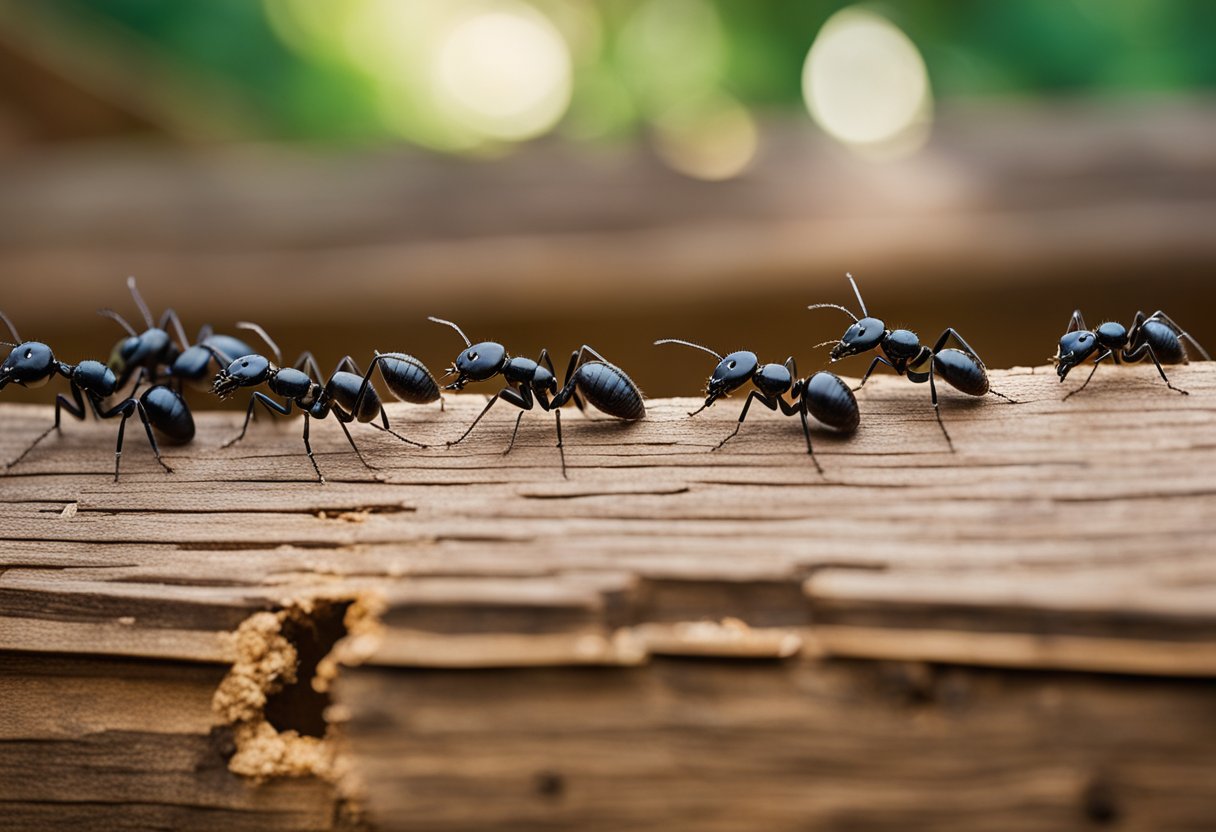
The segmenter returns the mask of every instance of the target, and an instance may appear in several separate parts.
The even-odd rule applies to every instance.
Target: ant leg
[[[501,399],[523,410],[531,410],[533,406],[533,398],[529,388],[523,387],[518,390],[508,387],[491,397],[483,410],[473,422],[457,440],[446,442],[447,446],[450,447],[460,443],[471,433],[474,428],[489,411],[497,401]]]
[[[810,456],[819,474],[823,476],[823,470],[814,453],[812,445],[806,402],[804,398],[800,400],[799,414],[807,445],[807,452]]]
[[[931,360],[928,375],[928,379],[931,392],[931,401],[936,419],[949,447],[951,453],[955,453],[955,448],[942,419],[940,415],[940,407],[937,393],[935,385],[935,378],[934,365]]]
[[[98,401],[90,397],[89,402],[96,417],[100,420],[121,417],[117,435],[115,461],[114,482],[118,481],[127,420],[138,405],[138,401],[134,398],[128,398],[109,410],[102,411],[99,406]]]
[[[370,470],[378,470],[375,466],[371,465],[365,458],[356,444],[347,426],[348,422],[354,421],[354,416],[349,417],[343,416],[341,410],[335,409],[332,412],[343,431],[349,443],[364,466]]]
[[[525,411],[520,410],[507,448],[503,451],[503,455],[509,454],[513,448],[521,421]]]
[[[326,480],[319,470],[310,441],[310,418],[309,413],[305,410],[304,415],[303,440],[307,455],[314,469],[320,484],[326,484]]]
[[[401,360],[409,357],[399,353],[381,353],[377,352],[363,377],[360,387],[352,406],[352,413],[359,413],[367,391],[371,386],[370,379],[376,367],[384,360],[393,359]],[[422,448],[429,447],[425,444],[411,440],[392,430],[389,424],[386,412],[381,405],[380,413],[383,429],[371,422],[373,427],[384,430],[404,442]],[[443,409],[441,396],[441,410]]]
[[[536,361],[540,364],[544,364],[551,373],[556,377],[556,371],[548,352],[547,349],[542,349],[540,355]],[[575,388],[570,395],[576,406],[584,415],[588,415],[585,403],[581,396]],[[566,377],[569,378],[569,370]]]
[[[126,422],[130,415],[130,409],[120,404],[119,408],[123,410],[118,430],[115,457],[114,482],[118,482]],[[109,418],[115,411],[111,411],[102,418]],[[134,402],[134,399],[128,399],[128,402]]]
[[[1148,320],[1158,320],[1170,326],[1177,332],[1180,339],[1184,339],[1197,349],[1205,361],[1211,361],[1212,359],[1209,353],[1187,332],[1161,310],[1157,310],[1150,316],[1148,316]]]
[[[183,350],[187,349],[191,346],[189,341],[186,336],[184,328],[180,319],[174,309],[170,308],[165,310],[157,326],[163,330],[167,330],[170,324],[173,326],[174,332],[177,336]]]
[[[323,378],[318,364],[311,351],[303,351],[293,364],[293,368],[304,372],[316,383],[320,384]]]
[[[174,473],[173,469],[166,463],[162,459],[152,426],[145,409],[142,403],[137,400],[137,412],[143,424],[152,450],[157,461],[167,473]]]
[[[772,410],[778,410],[778,403],[756,389],[752,390],[749,394],[739,416],[735,429],[716,446],[711,450],[716,451],[720,449],[731,439],[738,433],[746,417],[753,400],[757,400],[762,404]]]
[[[1139,347],[1133,351],[1125,352],[1123,359],[1129,363],[1134,363],[1140,361],[1145,353],[1150,357],[1163,380],[1169,388],[1183,395],[1189,395],[1188,391],[1184,390],[1173,385],[1165,374],[1162,366],[1151,345],[1146,341]]]
[[[378,425],[374,422],[369,422],[370,426],[384,432],[388,433],[403,442],[421,448],[425,448],[430,447],[426,444],[422,443],[410,439],[402,435],[391,428],[385,409],[381,406],[379,414],[382,424]]]
[[[861,389],[877,367],[881,364],[885,365],[895,370],[894,366],[887,358],[880,356],[876,356],[870,364],[866,372],[861,379],[857,387],[851,389],[855,392]]]
[[[340,360],[330,378],[340,372],[346,371],[356,375],[362,375],[363,372],[358,365],[350,355],[345,355]]]
[[[1072,396],[1082,391],[1090,382],[1096,372],[1100,362],[1115,355],[1114,351],[1108,349],[1106,352],[1096,358],[1090,373],[1081,386],[1068,393],[1063,397],[1062,401],[1065,401]]]
[[[557,437],[557,447],[559,451],[561,465],[561,469],[563,478],[568,479],[566,460],[564,450],[564,445],[561,424],[560,409],[554,409],[556,431]]]
[[[77,420],[82,421],[87,417],[81,390],[73,384],[70,388],[75,403],[70,401],[61,394],[56,395],[55,408],[55,416],[53,424],[41,434],[14,459],[5,465],[6,471],[19,463],[42,441],[53,431],[59,432],[61,424],[61,411],[65,410]]]
[[[173,473],[173,469],[165,463],[161,457],[152,427],[142,403],[137,399],[132,397],[103,412],[98,408],[96,402],[92,402],[94,410],[99,419],[109,419],[121,416],[116,445],[114,482],[119,481],[119,470],[124,442],[126,424],[130,416],[134,413],[138,414],[145,429],[152,450],[157,461],[167,473]]]
[[[253,417],[256,404],[260,402],[269,411],[273,414],[288,415],[292,412],[292,405],[291,401],[281,404],[260,392],[254,392],[250,398],[245,420],[242,429],[236,437],[221,445],[221,449],[225,449],[242,440],[245,436],[250,422]]]

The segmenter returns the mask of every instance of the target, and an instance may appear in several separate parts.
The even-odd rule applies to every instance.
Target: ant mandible
[[[861,308],[861,318],[844,306],[832,303],[811,304],[808,309],[831,308],[843,311],[854,321],[837,342],[829,341],[818,346],[834,343],[830,356],[831,361],[881,348],[883,354],[874,358],[855,390],[860,389],[879,365],[883,364],[915,383],[929,383],[934,414],[952,453],[955,449],[941,417],[935,379],[938,375],[954,388],[968,395],[980,397],[990,393],[1011,403],[1016,401],[990,388],[984,363],[973,349],[952,326],[945,329],[931,348],[923,345],[915,333],[906,329],[888,329],[883,321],[869,315],[858,286],[851,274],[846,274]],[[962,349],[946,348],[946,344],[952,337]]]
[[[1153,363],[1167,387],[1184,395],[1188,393],[1170,382],[1161,364],[1186,364],[1189,360],[1183,340],[1190,343],[1208,362],[1212,358],[1201,345],[1160,309],[1147,317],[1141,310],[1137,312],[1130,329],[1116,322],[1105,322],[1092,331],[1086,324],[1080,310],[1075,310],[1065,333],[1061,338],[1054,359],[1059,379],[1063,382],[1071,369],[1097,352],[1091,371],[1082,385],[1064,396],[1064,401],[1085,389],[1094,375],[1100,363],[1109,358],[1115,363],[1138,363],[1147,356]]]
[[[711,450],[717,451],[738,434],[753,400],[786,416],[800,415],[808,452],[820,475],[823,469],[814,454],[808,422],[808,413],[819,421],[844,433],[853,433],[861,420],[855,395],[837,375],[824,371],[817,372],[807,379],[797,379],[796,361],[790,356],[784,364],[760,364],[756,354],[747,350],[736,351],[724,356],[705,346],[681,339],[660,339],[654,345],[677,344],[700,350],[716,357],[719,361],[706,385],[706,397],[702,406],[687,415],[694,416],[714,404],[717,399],[728,395],[750,381],[756,389],[750,391],[738,418],[735,429]],[[786,401],[785,393],[790,394],[794,401]]]

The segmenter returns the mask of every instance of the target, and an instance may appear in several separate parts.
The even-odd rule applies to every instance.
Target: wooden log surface
[[[55,807],[110,807],[134,827],[206,825],[198,811],[233,828],[331,828],[351,824],[346,769],[359,770],[372,819],[388,827],[467,828],[470,796],[496,784],[492,750],[528,755],[526,725],[479,757],[477,720],[449,708],[441,731],[467,732],[459,743],[414,746],[416,724],[386,704],[417,695],[424,714],[468,680],[464,704],[505,693],[488,713],[515,720],[529,683],[557,708],[564,678],[600,679],[624,698],[588,705],[593,718],[625,718],[632,696],[677,696],[685,656],[704,662],[706,707],[751,694],[779,732],[794,731],[815,706],[795,704],[800,676],[860,659],[1000,668],[1071,677],[1074,671],[1114,674],[1103,681],[1062,682],[1076,708],[1096,707],[1092,731],[1105,719],[1193,719],[1158,738],[1132,727],[1090,742],[1082,726],[1058,743],[1087,749],[1086,765],[1119,748],[1132,749],[1133,802],[1170,800],[1175,816],[1145,809],[1136,828],[1165,828],[1216,810],[1188,766],[1212,765],[1210,689],[1185,679],[1216,676],[1216,366],[1195,364],[1169,370],[1185,397],[1166,389],[1151,366],[1102,368],[1088,390],[1067,401],[1050,367],[991,371],[993,386],[1018,404],[943,394],[943,414],[958,451],[950,454],[930,410],[927,387],[876,376],[859,395],[863,426],[852,439],[813,432],[823,476],[807,460],[798,423],[759,409],[723,451],[709,451],[733,426],[741,400],[726,401],[690,420],[694,399],[652,400],[646,420],[630,425],[565,413],[569,478],[560,476],[551,415],[526,414],[514,452],[502,455],[515,413],[496,408],[465,444],[446,449],[485,402],[477,395],[449,397],[446,408],[389,405],[395,427],[432,447],[421,451],[360,425],[355,436],[377,470],[363,469],[332,422],[315,425],[312,438],[328,485],[313,482],[296,421],[260,419],[242,445],[218,449],[240,424],[236,412],[197,413],[197,441],[165,452],[174,474],[161,473],[132,424],[119,483],[112,482],[114,423],[69,423],[0,480],[0,696],[12,717],[0,732],[0,804],[30,829],[49,824]],[[971,767],[984,765],[982,746],[1000,757],[986,782],[1020,800],[1058,807],[1105,777],[1096,768],[1051,786],[1051,730],[1019,711],[1018,695],[1050,696],[1058,684],[1018,682],[990,702],[995,734],[957,723],[937,738],[943,763],[917,777],[959,777],[961,748],[974,747]],[[748,732],[749,718],[708,713],[656,746],[676,772],[702,753],[730,753],[747,737],[739,765],[769,747]],[[603,828],[629,826],[633,810],[605,814],[603,795],[571,805],[544,795],[564,788],[543,779],[540,804],[522,813],[483,802],[481,819],[535,829],[539,810],[554,829],[598,817]],[[913,784],[876,813],[788,808],[768,828],[790,828],[816,817],[844,828],[856,817],[882,829],[917,792]],[[168,754],[181,772],[214,773],[141,794],[133,776],[89,791],[89,778],[124,759],[127,773],[156,769]],[[0,458],[11,459],[49,422],[49,407],[1,406]],[[711,828],[740,828],[726,803],[708,799],[719,779],[689,775],[692,790],[670,809],[691,824],[691,804],[725,814]],[[178,679],[179,697],[149,689],[137,720],[128,707],[148,673]],[[831,804],[832,779],[791,750],[787,763]],[[72,705],[38,718],[38,701],[71,690],[94,705],[94,718]],[[587,738],[588,754],[634,741],[611,731]],[[851,719],[848,707],[814,711],[822,724]],[[730,676],[739,659],[760,660],[765,670]],[[847,738],[878,754],[882,743],[865,733]],[[95,748],[95,770],[74,762],[85,748]],[[471,763],[464,781],[442,759]],[[1155,767],[1162,754],[1175,754],[1179,767]]]

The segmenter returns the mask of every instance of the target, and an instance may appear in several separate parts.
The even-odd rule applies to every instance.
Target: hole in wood
[[[313,683],[319,663],[347,633],[344,619],[351,602],[335,602],[318,605],[309,615],[290,615],[283,621],[282,634],[297,650],[297,663],[294,682],[289,683],[268,697],[264,712],[267,721],[279,732],[294,730],[300,735],[323,738],[328,726],[323,714],[332,702],[327,690],[317,690]]]

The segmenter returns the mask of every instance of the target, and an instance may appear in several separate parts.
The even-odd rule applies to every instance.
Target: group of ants
[[[173,471],[161,457],[158,441],[183,445],[195,437],[194,421],[182,393],[187,385],[227,399],[243,388],[266,388],[251,392],[241,432],[221,447],[227,448],[243,439],[259,402],[271,414],[290,415],[295,407],[303,412],[303,444],[319,483],[324,481],[309,439],[310,420],[334,416],[361,462],[371,469],[347,427],[352,422],[366,423],[412,446],[427,447],[394,431],[371,378],[377,367],[390,392],[399,400],[420,405],[443,400],[439,382],[419,359],[403,353],[376,353],[365,372],[347,355],[324,381],[315,357],[306,351],[288,368],[277,345],[257,323],[239,323],[236,328],[257,335],[269,349],[273,361],[235,335],[218,334],[205,325],[191,344],[176,313],[169,308],[156,323],[131,277],[127,284],[147,328],[140,332],[115,310],[100,310],[127,332],[105,363],[88,359],[73,365],[57,360],[46,343],[22,340],[10,320],[0,312],[13,340],[0,342],[11,349],[0,369],[0,391],[10,383],[33,389],[59,375],[67,380],[71,397],[56,395],[54,422],[5,468],[12,469],[60,424],[63,411],[83,421],[88,407],[98,419],[119,419],[113,478],[118,481],[126,420],[138,414],[157,462],[168,472]],[[954,328],[946,328],[930,348],[908,329],[889,329],[881,319],[870,316],[855,280],[848,274],[861,314],[835,303],[813,304],[810,309],[832,308],[853,320],[839,340],[831,341],[830,361],[877,351],[856,389],[828,370],[800,379],[794,359],[762,364],[755,353],[742,350],[723,355],[707,347],[680,339],[660,339],[655,345],[676,344],[707,352],[719,361],[706,385],[704,404],[691,417],[745,385],[752,384],[733,431],[713,449],[717,450],[738,433],[753,401],[786,416],[799,415],[809,456],[822,474],[811,445],[810,417],[844,435],[855,431],[861,419],[855,393],[881,364],[915,383],[928,383],[935,416],[951,452],[955,449],[940,414],[936,382],[940,379],[966,395],[981,397],[990,393],[1012,403],[1014,399],[990,389],[984,363]],[[431,321],[452,328],[466,344],[443,378],[456,377],[441,389],[456,390],[501,376],[506,386],[496,394],[453,445],[462,442],[499,399],[520,409],[506,452],[512,449],[523,414],[537,406],[554,414],[563,476],[567,473],[559,408],[572,400],[581,411],[589,404],[608,415],[629,422],[645,417],[644,396],[627,374],[586,344],[571,354],[561,386],[546,349],[534,360],[510,355],[502,344],[492,341],[473,343],[456,323],[432,317]],[[1187,343],[1208,361],[1208,352],[1163,312],[1137,313],[1130,327],[1109,321],[1091,330],[1076,310],[1053,358],[1061,383],[1072,368],[1092,357],[1093,366],[1084,383],[1064,397],[1083,391],[1102,362],[1129,363],[1150,359],[1169,388],[1187,394],[1170,382],[1161,365],[1187,363]],[[129,396],[118,395],[134,382]]]

